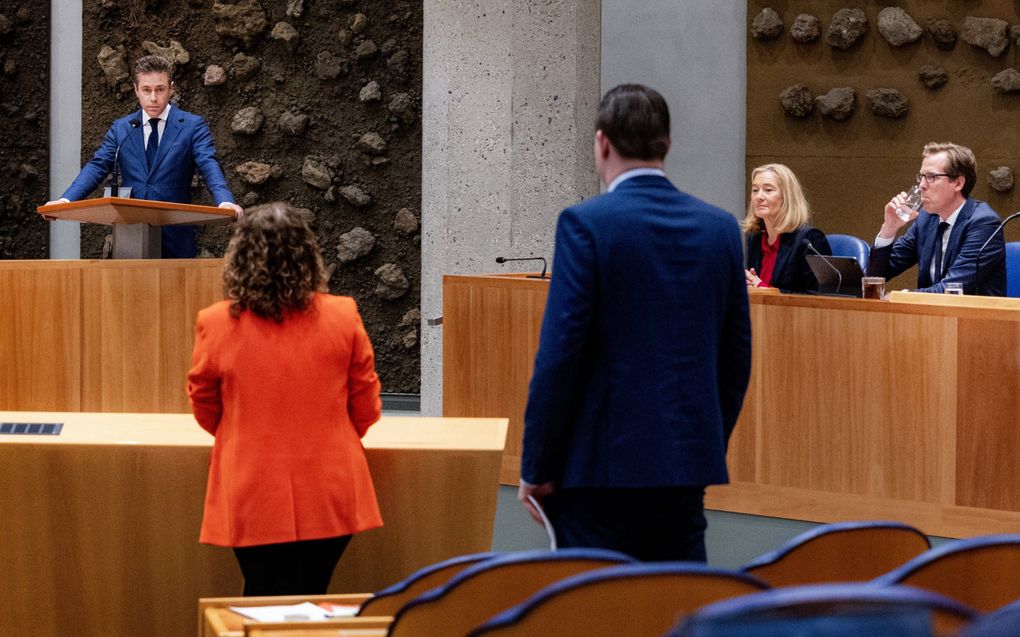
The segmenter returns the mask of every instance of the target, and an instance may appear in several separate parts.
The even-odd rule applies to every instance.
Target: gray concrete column
[[[591,150],[594,120],[600,95],[600,0],[474,0],[424,0],[424,44],[421,307],[424,320],[441,316],[443,274],[510,271],[494,263],[495,256],[552,256],[555,219],[561,208],[598,192]],[[442,400],[442,328],[423,324],[421,347],[421,407],[423,415],[440,415]]]
[[[80,171],[81,135],[82,21],[82,0],[52,0],[51,5],[50,86],[49,196],[51,200],[60,196]],[[49,258],[62,259],[80,259],[80,223],[71,221],[49,223]]]

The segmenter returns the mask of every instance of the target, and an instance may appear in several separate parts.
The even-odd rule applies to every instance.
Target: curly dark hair
[[[327,292],[327,277],[322,258],[313,234],[304,220],[291,206],[282,202],[274,202],[247,209],[237,224],[226,253],[223,277],[226,298],[231,301],[230,314],[236,318],[246,309],[258,316],[282,322],[288,312],[307,310],[316,292]]]

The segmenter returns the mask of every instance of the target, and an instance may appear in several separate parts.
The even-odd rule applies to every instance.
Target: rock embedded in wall
[[[866,95],[869,100],[871,109],[874,114],[878,116],[890,118],[900,118],[906,116],[909,110],[908,100],[899,90],[891,88],[878,88],[867,91]]]
[[[1009,26],[1007,22],[994,18],[967,16],[965,20],[963,29],[961,33],[961,39],[971,45],[985,50],[994,57],[1000,56],[1007,48],[1009,43],[1008,30]]]
[[[393,228],[401,235],[407,236],[413,234],[418,231],[419,225],[418,221],[413,212],[407,208],[401,208],[395,214],[393,224]]]
[[[989,172],[988,179],[989,186],[994,190],[1001,193],[1005,193],[1011,191],[1014,186],[1014,177],[1012,169],[1007,166],[999,166]]]
[[[1012,93],[1020,91],[1020,71],[1013,68],[1009,68],[1000,72],[991,78],[991,84],[996,91],[1003,94]]]
[[[180,42],[171,39],[168,46],[162,46],[152,41],[145,41],[141,44],[147,53],[154,55],[158,55],[165,58],[177,67],[187,65],[190,61],[191,57],[189,53]]]
[[[266,14],[257,0],[239,0],[233,4],[224,4],[215,0],[212,9],[212,14],[215,21],[215,32],[220,36],[228,40],[235,41],[245,48],[251,48],[268,26]]]
[[[815,103],[815,97],[805,84],[796,84],[788,87],[781,92],[780,97],[780,104],[786,114],[792,117],[801,118],[807,117],[814,111]]]
[[[301,178],[308,185],[320,190],[325,190],[329,188],[332,182],[332,172],[328,165],[316,158],[308,156],[304,158],[301,170]]]
[[[376,237],[370,232],[360,227],[355,227],[350,231],[341,235],[338,242],[337,249],[337,259],[340,264],[345,264],[370,254],[376,243]]]
[[[410,286],[408,281],[402,270],[398,265],[391,263],[387,263],[378,268],[374,273],[377,280],[378,284],[374,291],[375,295],[383,299],[390,300],[394,300],[399,298],[406,294]]]
[[[933,65],[924,65],[919,69],[918,76],[922,83],[929,89],[936,89],[941,87],[947,83],[949,79],[948,71],[944,68]]]
[[[381,90],[378,82],[373,80],[360,89],[359,94],[359,101],[364,103],[369,102],[376,102],[381,100],[382,98]]]
[[[867,18],[863,10],[856,8],[842,8],[835,12],[826,34],[826,42],[833,47],[842,50],[847,50],[854,46],[867,32],[868,28]]]
[[[951,22],[945,19],[928,19],[925,24],[925,29],[931,37],[936,47],[941,50],[952,50],[955,46],[957,39],[957,34]]]
[[[227,74],[223,67],[213,64],[206,67],[205,73],[203,77],[203,84],[206,86],[219,86],[225,84],[227,80]]]
[[[790,32],[791,38],[797,42],[803,44],[808,44],[817,40],[821,34],[821,24],[819,18],[810,14],[799,14],[795,19],[791,27]]]
[[[816,104],[819,110],[822,115],[838,121],[844,120],[850,117],[854,112],[856,105],[856,97],[855,90],[851,87],[838,87],[832,89],[824,95],[816,97]]]
[[[236,112],[231,122],[231,131],[236,134],[253,135],[260,130],[264,122],[264,115],[260,107],[250,106],[241,109]]]
[[[906,11],[899,7],[886,7],[879,12],[878,19],[878,30],[891,46],[902,46],[915,42],[921,38],[924,32],[921,28]]]
[[[288,51],[292,53],[298,45],[299,41],[299,33],[296,28],[287,22],[281,21],[275,24],[270,34],[270,39],[283,43]]]
[[[773,40],[777,38],[782,34],[784,27],[782,19],[774,9],[767,7],[762,9],[752,21],[751,30],[752,37],[759,40]]]

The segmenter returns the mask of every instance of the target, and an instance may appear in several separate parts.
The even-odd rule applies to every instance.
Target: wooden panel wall
[[[1020,456],[1020,317],[1020,300],[949,296],[909,295],[911,303],[786,295],[754,290],[750,293],[753,333],[751,382],[728,455],[732,485],[710,488],[705,502],[713,509],[823,522],[853,519],[895,519],[914,524],[930,535],[961,536],[1014,531],[1020,527],[1020,472],[1014,459]],[[545,290],[527,281],[485,276],[449,276],[444,283],[444,416],[508,416],[511,422],[501,478],[504,484],[517,484],[528,378],[532,369]],[[513,285],[529,298],[528,303],[511,303]]]
[[[36,261],[0,262],[0,350],[6,370],[0,381],[0,410],[32,410],[139,412],[189,412],[184,386],[194,337],[196,312],[222,298],[221,261],[204,259],[200,260],[132,261]]]

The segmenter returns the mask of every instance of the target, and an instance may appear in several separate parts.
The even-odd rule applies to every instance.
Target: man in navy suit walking
[[[885,205],[884,221],[871,252],[868,267],[868,275],[892,278],[914,265],[918,265],[918,292],[944,292],[946,282],[961,282],[965,293],[1004,296],[1006,291],[1005,245],[1002,231],[993,236],[1001,220],[989,204],[971,198],[970,194],[976,182],[976,159],[971,149],[956,144],[931,142],[924,147],[920,172],[916,176],[922,195],[922,215],[903,204],[907,193],[900,193]],[[896,238],[896,233],[910,221],[917,219],[903,236]],[[908,214],[906,221],[898,216],[897,209]],[[987,245],[979,256],[979,251],[987,240]]]
[[[705,560],[703,496],[706,485],[727,482],[726,447],[741,408],[750,373],[750,323],[739,227],[734,216],[674,188],[662,170],[671,141],[668,108],[660,93],[640,85],[620,85],[607,93],[600,104],[594,143],[596,169],[608,192],[562,211],[557,224],[553,272],[527,405],[519,498],[537,521],[541,519],[528,499],[531,495],[546,508],[561,547],[598,547],[623,551],[641,560]]]
[[[191,184],[196,168],[201,172],[208,188],[218,206],[231,209],[239,216],[243,210],[236,205],[218,161],[208,125],[203,118],[169,104],[174,92],[171,63],[165,57],[150,55],[139,58],[134,67],[134,89],[139,100],[140,110],[115,121],[106,134],[100,147],[59,200],[51,203],[79,200],[88,196],[113,169],[115,157],[120,167],[123,186],[130,187],[132,198],[183,203],[191,202]],[[193,226],[163,227],[161,234],[163,258],[191,258],[197,255],[196,231]]]

